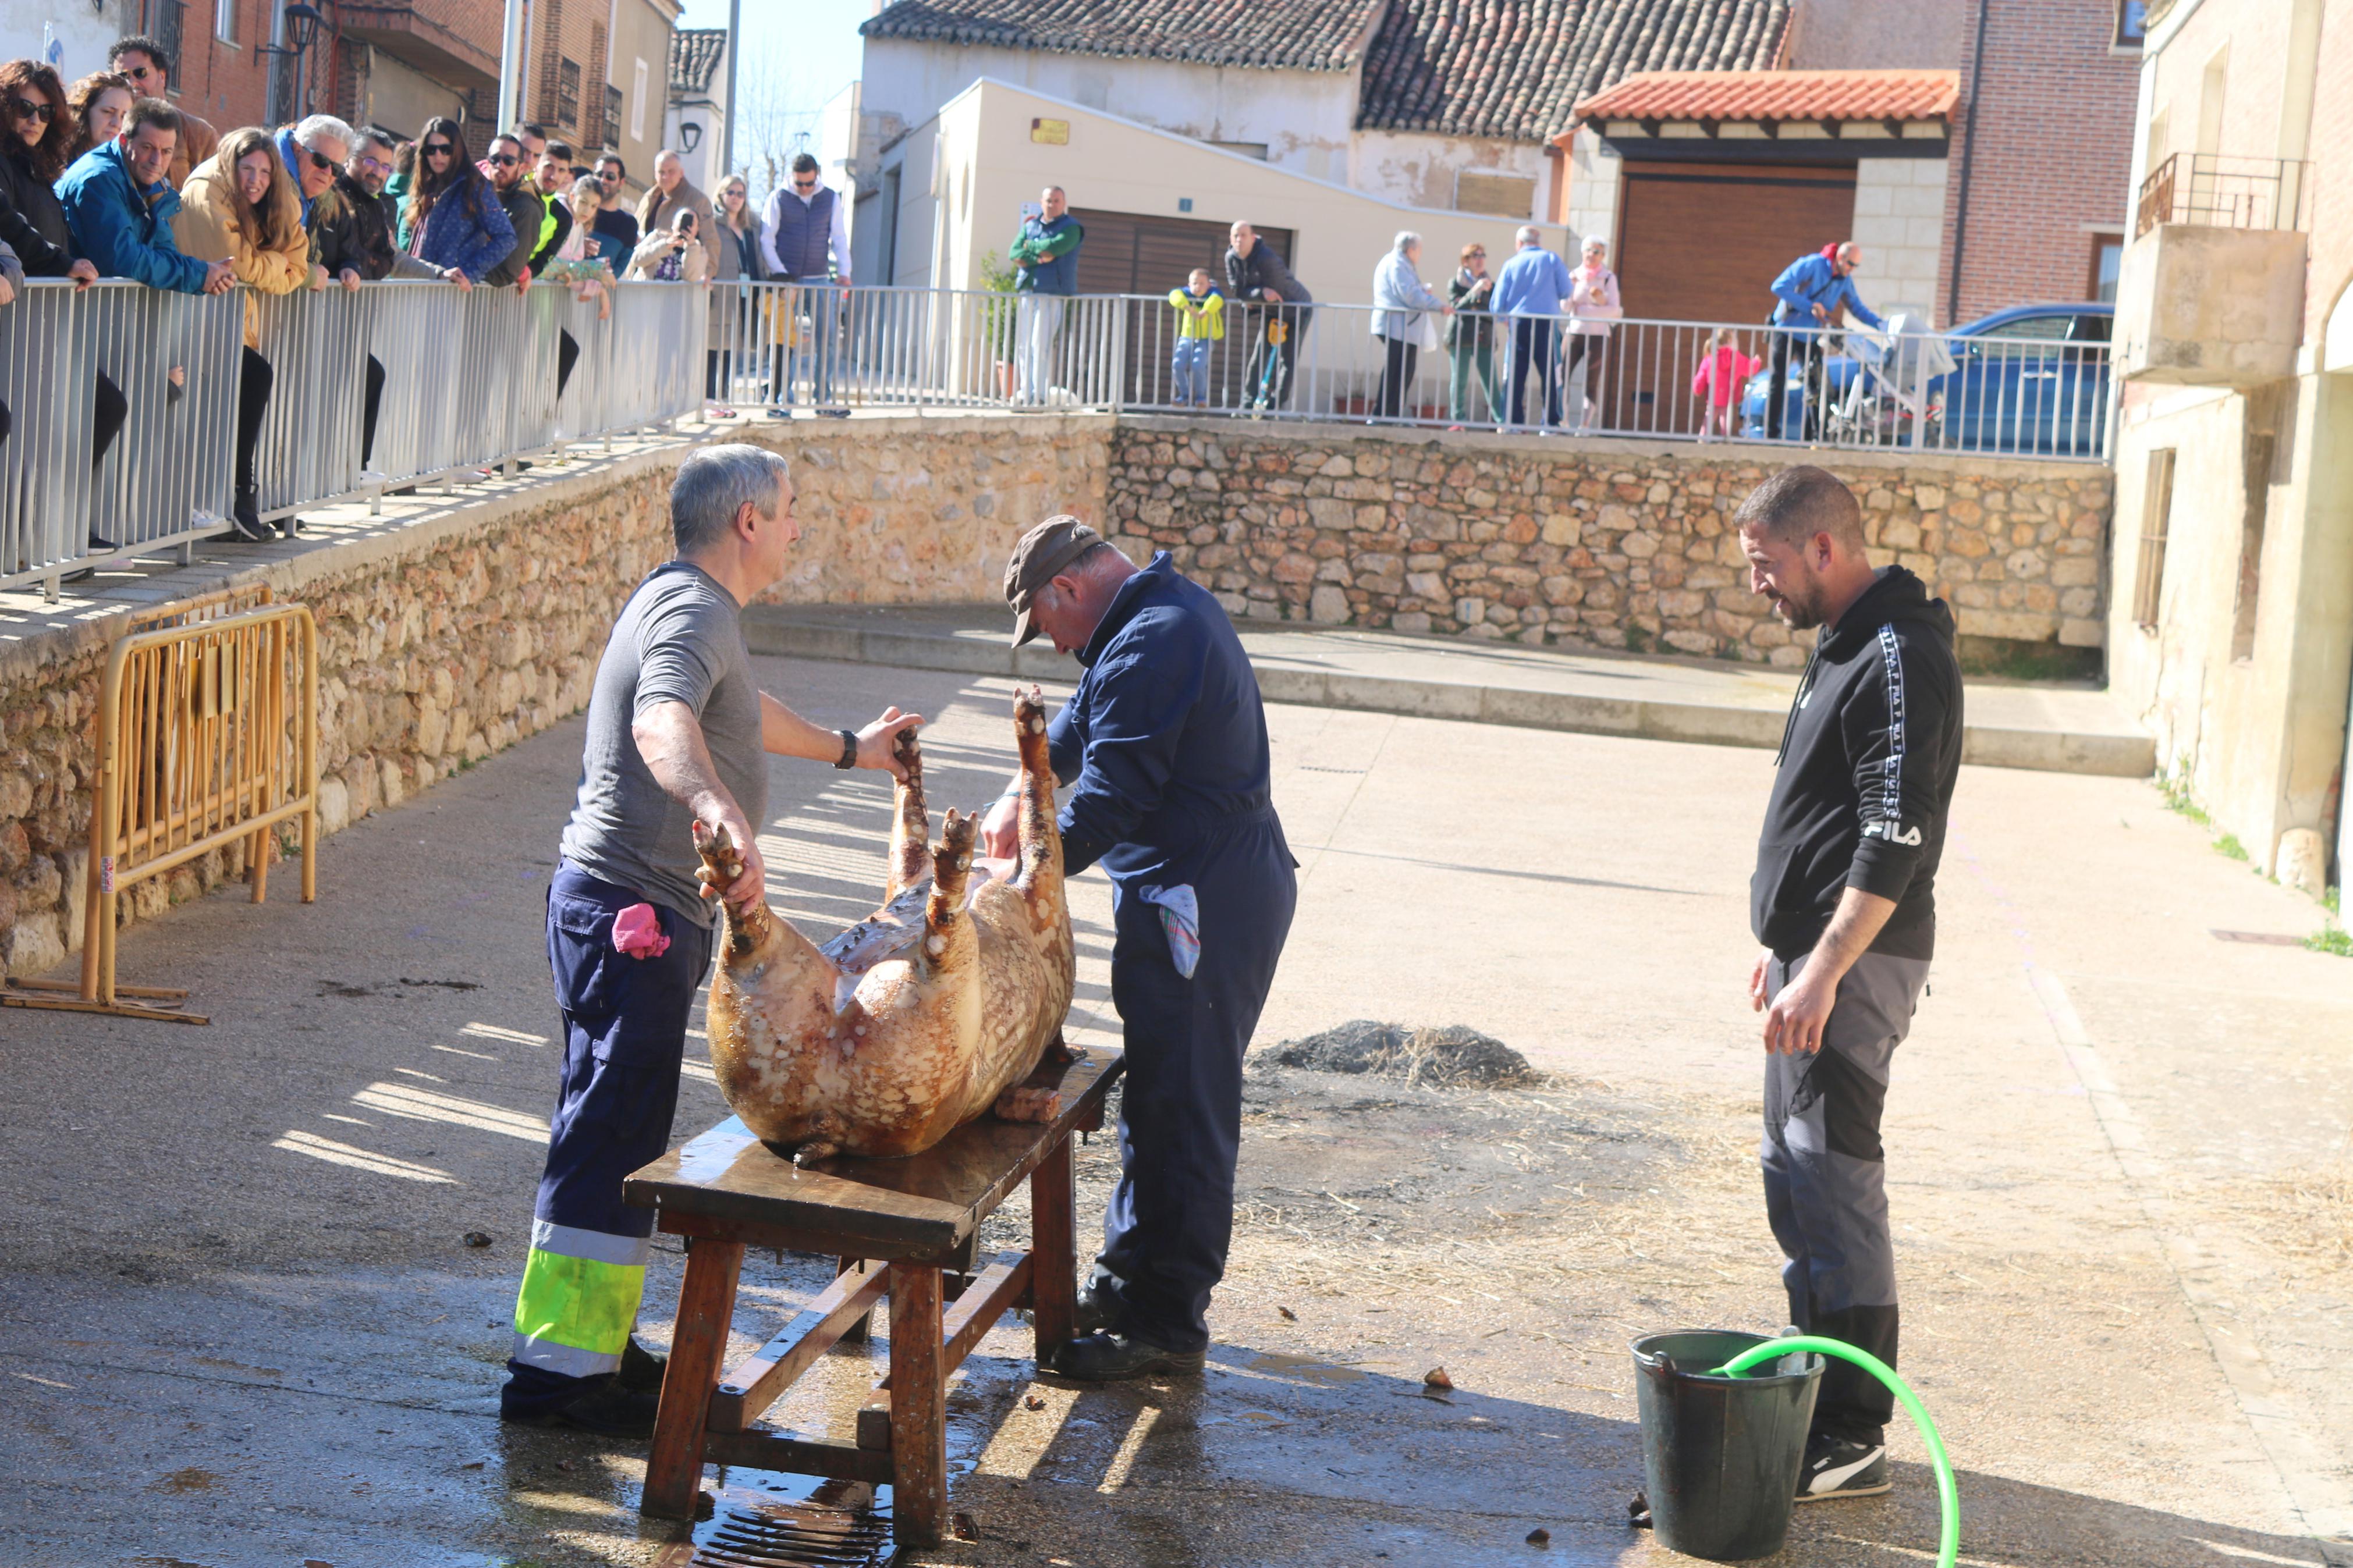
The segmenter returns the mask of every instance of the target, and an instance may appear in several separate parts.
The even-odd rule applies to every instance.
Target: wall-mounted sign
[[[1070,138],[1070,123],[1066,120],[1033,118],[1030,124],[1030,139],[1033,142],[1058,145],[1067,145]]]

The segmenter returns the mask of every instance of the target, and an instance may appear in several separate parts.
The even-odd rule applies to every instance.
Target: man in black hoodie
[[[1894,1049],[1905,1037],[1926,982],[1935,938],[1934,883],[1962,751],[1963,700],[1951,612],[1903,566],[1871,567],[1856,499],[1824,469],[1800,465],[1774,475],[1746,498],[1736,519],[1752,586],[1793,630],[1820,628],[1786,726],[1752,882],[1752,931],[1764,947],[1751,973],[1751,1001],[1766,1016],[1763,1172],[1770,1226],[1786,1257],[1783,1274],[1793,1323],[1896,1363],[1898,1313],[1880,1129]],[[1798,1500],[1872,1495],[1890,1489],[1883,1429],[1893,1415],[1893,1395],[1868,1373],[1832,1360],[1820,1384]]]

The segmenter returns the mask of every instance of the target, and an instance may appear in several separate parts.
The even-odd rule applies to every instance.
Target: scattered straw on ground
[[[1283,1042],[1273,1050],[1272,1060],[1284,1067],[1348,1074],[1366,1074],[1441,1087],[1497,1086],[1530,1083],[1538,1079],[1524,1056],[1493,1037],[1461,1026],[1418,1028],[1359,1019],[1298,1040]]]

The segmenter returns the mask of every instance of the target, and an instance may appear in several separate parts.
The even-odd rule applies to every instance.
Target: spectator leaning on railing
[[[851,286],[851,254],[847,226],[848,204],[822,183],[817,158],[805,153],[793,158],[786,182],[771,192],[765,205],[760,232],[760,250],[766,280],[801,285],[793,291],[777,290],[767,305],[777,328],[772,357],[769,418],[790,417],[795,383],[804,362],[811,366],[811,403],[823,414],[830,398],[836,322],[830,299],[821,290]],[[800,342],[797,325],[806,305],[811,342]]]
[[[545,210],[538,247],[531,258],[531,269],[535,277],[543,277],[568,238],[574,224],[568,199],[575,177],[570,174],[572,148],[562,142],[547,142],[534,163],[531,181]]]
[[[497,195],[472,161],[459,125],[447,118],[429,119],[419,140],[417,173],[401,213],[401,248],[434,266],[460,272],[478,282],[512,250],[516,242],[513,226]]]
[[[26,275],[16,253],[4,238],[0,238],[0,308],[13,304],[26,285]],[[13,414],[5,401],[0,401],[0,444],[5,444],[13,430]]]
[[[547,263],[543,277],[572,287],[575,299],[585,301],[593,299],[597,302],[599,321],[609,319],[611,310],[610,289],[615,280],[610,266],[597,254],[593,223],[607,195],[604,182],[586,174],[575,181],[567,195],[573,223],[554,256]],[[568,331],[559,328],[556,392],[561,400],[581,350],[578,342]]]
[[[1515,252],[1499,271],[1492,302],[1495,316],[1511,321],[1504,359],[1505,422],[1525,428],[1525,382],[1530,369],[1539,375],[1542,390],[1541,424],[1547,428],[1557,425],[1561,416],[1561,392],[1555,354],[1555,320],[1566,311],[1572,285],[1568,269],[1557,255],[1543,247],[1540,231],[1532,225],[1517,229]]]
[[[665,149],[656,157],[654,183],[639,201],[636,216],[641,237],[658,228],[676,228],[676,216],[681,211],[691,211],[695,216],[694,233],[698,237],[710,234],[714,217],[709,198],[684,177],[683,163],[676,152]]]
[[[180,253],[171,225],[182,204],[177,192],[165,182],[180,122],[179,111],[152,97],[136,101],[117,141],[97,146],[73,163],[57,184],[56,194],[69,228],[72,247],[102,276],[125,279],[156,289],[216,295],[234,286],[235,277],[226,261],[207,263]],[[98,418],[94,426],[93,464],[102,459],[127,416],[128,401],[101,366],[98,385]],[[177,367],[170,374],[174,384],[183,377]],[[146,395],[160,389],[142,386],[135,389]]]
[[[248,126],[230,132],[216,152],[191,173],[173,229],[184,252],[200,259],[225,261],[248,290],[244,301],[244,333],[236,431],[234,525],[238,535],[249,540],[269,539],[274,531],[259,518],[256,458],[260,429],[274,384],[274,369],[260,353],[259,293],[281,295],[324,282],[324,272],[311,264],[310,238],[301,223],[301,197],[268,132]],[[290,521],[286,532],[290,538],[297,525]]]
[[[116,139],[137,95],[129,79],[119,73],[111,71],[89,74],[72,84],[66,96],[78,129],[68,159],[77,158],[100,143]]]
[[[527,289],[533,276],[531,266],[546,224],[546,209],[531,183],[524,163],[526,153],[516,136],[502,134],[491,140],[485,161],[490,184],[516,238],[507,254],[481,278],[486,286],[495,288],[512,286],[520,292]]]
[[[1458,424],[1476,418],[1470,392],[1474,383],[1484,397],[1488,419],[1498,416],[1498,400],[1493,369],[1492,299],[1495,281],[1488,271],[1485,247],[1475,242],[1462,247],[1458,271],[1448,286],[1448,300],[1456,312],[1445,330],[1451,354],[1448,416]]]
[[[1066,193],[1060,187],[1049,185],[1042,190],[1039,214],[1026,217],[1008,251],[1017,271],[1017,402],[1034,405],[1045,402],[1053,379],[1056,344],[1068,299],[1077,292],[1077,257],[1084,237],[1083,226],[1068,212]]]
[[[626,208],[627,169],[623,159],[607,153],[596,160],[595,173],[606,188],[606,204],[594,227],[601,257],[617,272],[628,266],[641,237],[638,224]]]
[[[151,37],[132,36],[121,38],[109,48],[109,68],[123,76],[140,97],[168,103],[170,79],[176,64],[170,50]],[[212,156],[218,147],[219,134],[208,121],[188,110],[173,106],[180,120],[167,177],[175,191],[184,186],[195,165]]]
[[[1312,319],[1312,293],[1291,273],[1282,258],[1257,236],[1252,225],[1238,220],[1229,228],[1229,247],[1223,259],[1228,297],[1246,319],[1257,322],[1248,373],[1253,406],[1278,409],[1288,405],[1299,344]]]
[[[1813,389],[1814,369],[1822,357],[1822,331],[1835,327],[1841,310],[1847,310],[1875,330],[1884,324],[1862,301],[1852,279],[1862,260],[1860,247],[1851,240],[1797,258],[1772,283],[1776,303],[1771,319],[1777,330],[1769,352],[1770,371],[1766,407],[1766,433],[1768,439],[1779,439],[1784,426],[1787,369],[1794,348],[1799,357],[1804,438],[1811,442],[1819,437],[1820,409]]]
[[[1408,410],[1420,348],[1436,345],[1437,334],[1429,314],[1452,315],[1452,307],[1430,291],[1417,274],[1421,242],[1419,233],[1399,230],[1390,250],[1374,270],[1370,333],[1383,345],[1384,363],[1374,411],[1377,417],[1396,418]]]

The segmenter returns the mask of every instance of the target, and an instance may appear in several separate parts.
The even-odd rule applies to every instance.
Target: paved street
[[[1783,1311],[1752,1165],[1759,1053],[1745,997],[1746,876],[1770,752],[1280,705],[1271,710],[1278,801],[1303,868],[1303,905],[1260,1043],[1361,1018],[1470,1026],[1505,1039],[1549,1077],[1528,1089],[1460,1092],[1253,1068],[1236,1255],[1204,1384],[1084,1392],[1034,1381],[1019,1331],[984,1340],[950,1404],[956,1490],[980,1537],[917,1558],[934,1563],[1354,1564],[1670,1562],[1623,1520],[1640,1472],[1627,1340],[1673,1326],[1778,1327]],[[191,986],[209,1029],[11,1011],[0,1016],[0,1156],[21,1194],[0,1225],[0,1533],[9,1563],[498,1564],[677,1562],[682,1535],[636,1520],[641,1448],[500,1426],[494,1399],[554,1074],[540,902],[579,756],[575,720],[326,843],[314,907],[282,877],[258,910],[232,889],[126,935],[124,980]],[[1886,1127],[1906,1310],[1904,1361],[1961,1469],[1965,1561],[2007,1565],[2352,1563],[2352,1474],[2353,963],[2260,940],[2316,930],[2320,911],[2218,853],[2144,781],[1971,767],[1956,800],[1933,986],[1897,1062]],[[763,679],[821,723],[853,723],[892,700],[926,711],[935,807],[993,795],[1010,754],[1006,680],[763,658]],[[778,763],[769,844],[779,902],[815,934],[864,913],[882,883],[883,781]],[[1779,1563],[1879,1566],[1929,1560],[1936,1515],[1918,1442],[1899,1432],[1894,1497],[1803,1510]],[[1110,1041],[1108,884],[1079,883],[1082,1040]],[[753,1259],[735,1322],[744,1350],[822,1283],[807,1259]],[[773,1418],[814,1431],[862,1398],[877,1351],[838,1350]],[[1111,1153],[1102,1138],[1082,1152],[1082,1231],[1097,1218]],[[691,1063],[680,1140],[725,1114]],[[664,1338],[680,1258],[659,1253],[647,1326]],[[786,1484],[731,1472],[723,1504]],[[1422,1373],[1445,1365],[1451,1402],[1422,1397]]]

